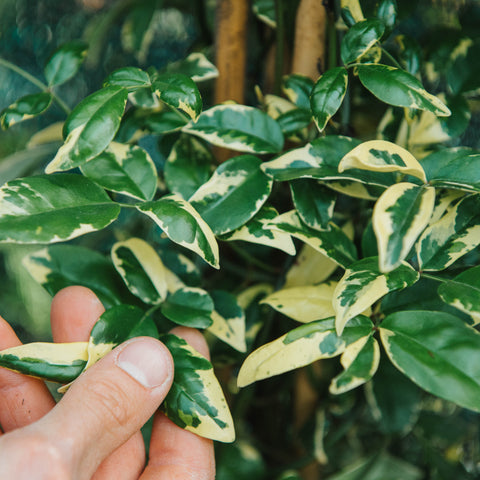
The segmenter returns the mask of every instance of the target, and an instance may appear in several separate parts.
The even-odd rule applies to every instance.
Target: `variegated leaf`
[[[0,366],[23,374],[55,382],[64,383],[72,381],[82,372],[86,365],[88,356],[87,350],[88,342],[76,342],[74,343],[31,343],[6,349],[0,352]]]
[[[14,180],[5,184],[0,190],[0,242],[25,243],[52,243],[68,240],[105,227],[114,221],[120,213],[120,206],[111,201],[106,192],[90,180],[80,175],[70,174],[60,174],[56,175],[43,175]]]
[[[24,257],[22,264],[34,279],[46,289],[48,293],[52,296],[65,287],[79,285],[87,287],[95,293],[106,308],[131,300],[134,301],[134,297],[129,298],[129,293],[118,276],[110,259],[96,251],[77,245],[55,244],[31,253]]]
[[[382,194],[376,203],[373,212],[372,221],[378,245],[379,267],[381,272],[389,272],[398,267],[407,256],[418,237],[429,223],[435,204],[435,189],[432,187],[418,186],[414,184],[405,182],[392,185]]]
[[[356,61],[370,50],[381,38],[385,30],[384,24],[379,19],[366,19],[358,22],[351,26],[343,38],[341,45],[341,57],[344,64],[348,64]]]
[[[137,206],[138,210],[151,218],[165,233],[172,241],[184,247],[193,251],[199,255],[208,263],[215,268],[219,268],[219,260],[218,245],[214,235],[207,223],[203,220],[195,209],[178,195],[172,194],[163,197],[159,200],[151,202],[147,202]]]
[[[336,313],[336,325],[337,333],[341,335],[345,326],[349,320],[358,315],[388,293],[393,291],[402,289],[415,283],[419,279],[419,274],[408,264],[404,263],[391,272],[385,273],[381,273],[378,267],[378,257],[368,257],[356,262],[349,267],[337,285],[334,295],[334,309]]]
[[[307,323],[333,316],[335,312],[333,308],[333,297],[336,286],[336,282],[330,282],[317,285],[294,287],[287,288],[274,292],[263,299],[260,303],[265,303],[281,313],[295,320],[303,323]]]
[[[480,333],[455,316],[443,312],[421,311],[403,311],[387,316],[380,325],[381,340],[390,359],[397,368],[419,386],[432,394],[453,402],[463,407],[480,412]]]
[[[3,110],[0,114],[0,123],[3,129],[7,129],[15,124],[29,119],[39,115],[46,111],[50,106],[52,102],[52,94],[49,92],[41,92],[38,93],[27,95],[19,99],[8,107]]]
[[[203,289],[191,287],[183,287],[174,291],[161,306],[161,311],[163,315],[173,322],[177,324],[194,328],[207,328],[211,326],[213,321],[211,317],[214,307],[214,302],[210,295]]]
[[[420,270],[431,271],[443,270],[453,263],[459,258],[478,246],[480,242],[480,195],[470,195],[464,198],[448,211],[441,219],[427,227],[416,244],[416,249]]]
[[[473,320],[476,326],[480,321],[480,265],[467,270],[456,276],[456,277],[441,284],[438,289],[438,293],[444,302],[468,314]]]
[[[289,100],[299,107],[306,109],[310,109],[310,97],[314,84],[314,83],[310,77],[298,74],[289,74],[291,75],[284,76],[282,80],[282,90]]]
[[[348,73],[345,67],[335,67],[326,71],[316,82],[311,93],[310,101],[310,105],[317,128],[322,133],[331,117],[335,114],[342,104],[347,89],[348,81]]]
[[[274,1],[270,0],[253,0],[252,5],[252,10],[256,17],[267,25],[272,28],[276,28],[277,24],[276,18],[275,5]]]
[[[312,322],[299,327],[273,341],[262,346],[250,354],[241,367],[237,381],[238,387],[243,387],[256,381],[271,377],[309,364],[321,359],[334,357],[342,354],[347,346],[362,337],[369,334],[372,328],[372,322],[366,317],[358,316],[346,327],[345,334],[341,337],[336,334],[333,318]]]
[[[337,195],[322,184],[313,180],[307,179],[299,179],[290,181],[290,188],[292,195],[293,202],[299,215],[303,222],[311,228],[318,230],[327,230],[332,219]]]
[[[430,184],[439,188],[448,188],[457,189],[474,192],[480,192],[480,154],[475,150],[465,147],[455,147],[457,148],[443,149],[429,155],[422,159],[422,166],[426,173],[427,178]]]
[[[164,169],[165,182],[172,193],[178,194],[187,201],[200,186],[207,182],[211,175],[211,167],[214,163],[214,159],[212,153],[205,147],[203,143],[192,136],[181,136],[174,144],[167,159]]]
[[[236,297],[228,292],[219,290],[215,290],[210,293],[214,303],[214,309],[211,315],[212,325],[207,328],[207,331],[214,335],[221,340],[240,352],[246,352],[247,348],[246,343],[246,335],[245,314],[238,302]]]
[[[284,140],[282,132],[277,122],[260,110],[255,108],[241,105],[227,104],[213,107],[201,113],[196,122],[189,122],[182,130],[187,133],[198,136],[215,145],[243,152],[263,154],[279,152],[283,146]]]
[[[50,87],[59,85],[65,82],[74,76],[80,68],[87,54],[88,45],[82,41],[73,41],[62,45],[51,55],[46,64],[44,70],[45,77]]]
[[[160,338],[170,351],[174,360],[175,370],[173,384],[163,403],[163,407],[167,416],[179,426],[200,436],[223,442],[234,442],[235,434],[233,423],[229,409],[218,381],[215,376],[211,363],[197,352],[182,339],[172,334],[166,334]]]
[[[251,155],[241,155],[230,159],[220,165],[208,182],[204,184],[190,197],[189,202],[207,223],[215,234],[219,235],[227,233],[236,229],[255,216],[269,196],[273,182],[260,168],[261,160]]]
[[[331,222],[329,230],[319,231],[312,229],[303,223],[294,209],[279,216],[268,224],[267,227],[287,233],[296,238],[308,244],[331,259],[339,265],[345,268],[357,259],[357,252],[354,244],[339,227]]]
[[[283,288],[288,288],[306,285],[314,285],[326,281],[334,271],[338,268],[338,264],[322,253],[307,244],[304,244],[298,254],[293,265],[289,269],[286,276],[286,282]]]
[[[295,246],[291,238],[290,234],[268,228],[269,223],[273,220],[278,217],[278,213],[274,207],[264,205],[256,215],[244,225],[233,231],[219,237],[220,240],[227,241],[234,241],[238,240],[258,244],[266,245],[272,248],[276,248],[285,252],[290,255],[294,255],[296,251]]]
[[[363,85],[374,95],[382,101],[388,104],[398,106],[430,111],[438,116],[449,116],[451,113],[447,106],[436,97],[426,91],[421,83],[416,77],[401,69],[391,66],[375,64],[364,64],[357,67],[359,78]]]
[[[214,64],[210,62],[204,54],[200,52],[193,52],[184,59],[177,62],[172,63],[167,66],[167,71],[170,73],[180,73],[189,77],[195,82],[199,82],[213,79],[218,77],[218,70]]]
[[[158,338],[158,330],[153,320],[144,311],[137,307],[129,305],[117,305],[103,312],[91,330],[88,345],[88,361],[85,368],[88,368],[95,363],[121,343],[129,339],[141,336],[149,336],[154,338]]]
[[[104,188],[108,190],[127,195],[140,200],[151,200],[156,192],[157,186],[157,173],[155,165],[149,154],[141,147],[112,142],[100,155],[81,166],[81,170],[84,175],[91,179]]]
[[[154,80],[153,89],[159,99],[169,105],[186,113],[191,119],[196,120],[200,114],[203,106],[201,96],[195,83],[192,79],[185,75],[177,73],[168,73],[157,75]]]
[[[380,349],[377,341],[372,335],[368,335],[359,339],[353,343],[347,346],[340,359],[344,371],[335,377],[332,381],[329,388],[330,393],[335,394],[339,394],[344,393],[364,384],[370,380],[376,372],[378,368],[380,360]]]
[[[413,155],[403,148],[393,143],[382,140],[372,140],[360,144],[343,157],[338,166],[339,172],[344,172],[345,170],[358,168],[378,172],[398,172],[407,175],[411,175],[418,178],[426,183],[426,177],[423,168]]]
[[[291,180],[301,178],[312,178],[324,181],[331,187],[334,181],[341,182],[347,191],[357,184],[365,191],[365,186],[378,187],[382,190],[396,182],[394,174],[356,169],[340,172],[338,167],[342,158],[355,147],[359,145],[359,141],[349,137],[337,136],[332,135],[319,138],[301,148],[292,150],[271,161],[262,164],[262,168],[266,174],[278,181]]]
[[[340,4],[342,16],[345,20],[348,26],[354,25],[357,22],[359,22],[365,19],[360,4],[359,0],[341,0]]]
[[[111,254],[114,266],[123,279],[129,290],[147,304],[158,304],[164,301],[167,295],[167,278],[166,269],[162,261],[153,248],[145,240],[138,238],[131,238],[125,241],[115,243],[112,248]]]
[[[119,127],[124,112],[128,91],[122,87],[114,86],[108,86],[87,97],[75,107],[65,122],[63,131],[65,143],[58,151],[54,159],[47,166],[44,172],[49,173],[68,170],[80,166],[95,157],[103,151],[114,137]]]

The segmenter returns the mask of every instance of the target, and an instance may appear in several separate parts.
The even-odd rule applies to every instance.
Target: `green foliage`
[[[478,93],[478,38],[460,38],[447,52],[442,44],[422,50],[420,39],[405,35],[405,15],[393,0],[365,3],[363,15],[359,2],[344,0],[335,23],[342,35],[332,28],[329,68],[315,81],[294,73],[279,79],[284,97],[259,94],[259,105],[212,104],[205,84],[219,72],[200,51],[160,68],[145,68],[149,37],[139,35],[138,28],[153,29],[155,7],[132,7],[123,26],[125,47],[139,60],[135,66],[122,65],[106,76],[62,120],[63,135],[39,132],[55,145],[53,155],[10,177],[0,188],[0,243],[44,244],[26,256],[23,265],[50,294],[75,283],[93,289],[108,309],[94,328],[88,345],[29,344],[0,353],[0,366],[66,384],[123,340],[138,335],[152,335],[165,342],[175,359],[175,383],[162,408],[175,423],[203,436],[232,443],[236,424],[239,442],[219,449],[219,478],[229,478],[235,473],[246,478],[300,478],[293,470],[316,459],[327,479],[448,478],[475,477],[480,471],[462,446],[477,435],[480,406],[480,295],[478,246],[480,242],[480,152],[463,141]],[[70,84],[80,73],[88,49],[82,41],[60,45],[46,61],[41,91],[21,96],[1,113],[1,127],[15,132],[15,123],[46,115],[53,104],[64,105],[56,86]],[[291,415],[292,371],[301,368],[321,405],[300,431]],[[213,365],[224,368],[220,387],[210,362],[168,331],[177,324],[203,329],[211,347]],[[429,417],[445,418],[447,411],[452,418],[472,419],[472,429],[430,446]],[[266,29],[277,27],[275,1],[254,1],[253,10]],[[229,148],[231,159],[217,163],[217,147]],[[300,447],[287,443],[292,430]],[[233,420],[221,388],[227,391]],[[478,454],[478,439],[471,448]],[[275,465],[270,477],[266,466]]]

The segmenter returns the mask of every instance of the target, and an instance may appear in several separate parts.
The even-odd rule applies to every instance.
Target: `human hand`
[[[173,378],[173,361],[167,348],[160,341],[147,337],[139,337],[123,343],[82,374],[73,384],[57,405],[42,381],[0,368],[0,423],[4,433],[0,437],[0,479],[5,480],[138,480],[212,480],[216,476],[212,441],[198,436],[175,425],[160,412],[155,413],[150,446],[148,463],[145,468],[145,449],[140,428],[157,409],[170,388]],[[56,342],[86,341],[93,325],[104,310],[99,300],[90,290],[83,287],[68,287],[57,294],[52,301],[51,320],[53,337]],[[179,326],[172,332],[182,337],[202,354],[208,357],[208,347],[200,332]],[[0,317],[0,350],[20,345],[20,341],[7,323]]]

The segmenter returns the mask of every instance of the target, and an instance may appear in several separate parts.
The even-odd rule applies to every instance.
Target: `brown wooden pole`
[[[322,0],[301,0],[297,11],[296,18],[294,48],[292,66],[292,73],[302,74],[316,80],[322,74],[325,69],[327,12],[323,4]]]

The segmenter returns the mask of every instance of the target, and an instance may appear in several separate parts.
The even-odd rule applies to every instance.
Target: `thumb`
[[[90,478],[102,460],[137,432],[156,410],[168,392],[173,380],[173,360],[167,348],[158,340],[148,337],[139,337],[128,341],[118,347],[86,371],[76,380],[60,402],[51,412],[34,425],[51,439],[57,439],[60,456],[66,460],[66,469],[73,473],[72,478]]]

